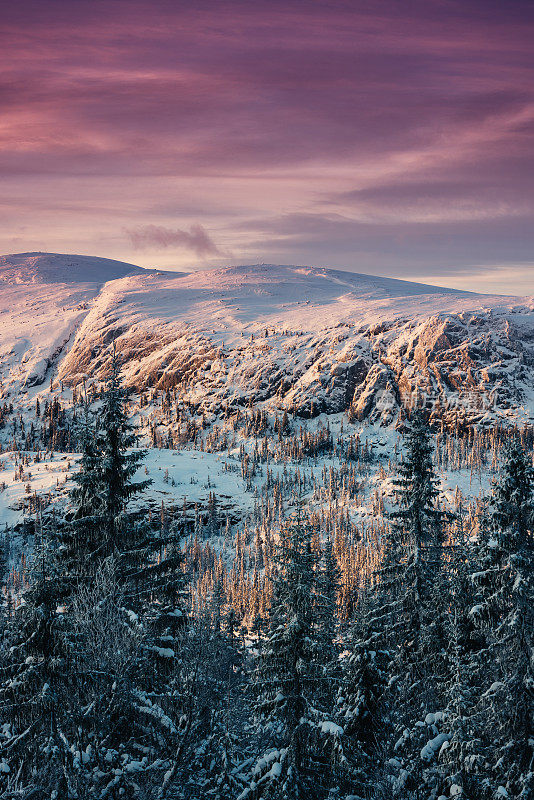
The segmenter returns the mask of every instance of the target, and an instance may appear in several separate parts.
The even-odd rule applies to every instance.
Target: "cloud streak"
[[[135,250],[165,249],[172,248],[185,248],[200,257],[219,255],[224,255],[207,232],[200,224],[193,224],[189,230],[172,229],[156,225],[146,225],[133,229],[126,230],[126,234]]]

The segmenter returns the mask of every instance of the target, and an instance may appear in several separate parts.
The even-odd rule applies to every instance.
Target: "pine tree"
[[[474,560],[473,546],[464,529],[464,520],[459,516],[456,531],[447,552],[447,583],[442,588],[447,609],[446,620],[446,639],[447,669],[441,686],[445,704],[443,713],[434,714],[433,724],[439,734],[449,736],[437,755],[437,764],[432,757],[429,771],[432,777],[435,792],[439,795],[478,798],[483,796],[484,785],[479,771],[485,761],[481,738],[483,719],[479,702],[483,680],[483,672],[488,656],[484,638],[477,629],[471,613],[475,596],[471,576]]]
[[[430,610],[436,599],[435,592],[442,569],[442,554],[444,515],[438,505],[439,483],[433,462],[434,451],[431,439],[431,433],[421,413],[416,413],[405,435],[404,457],[399,466],[399,474],[393,483],[396,496],[396,507],[391,516],[391,532],[386,546],[385,561],[382,576],[392,590],[401,570],[402,574],[401,604],[408,635],[402,643],[401,651],[409,658],[411,652],[417,660],[417,654],[436,647],[437,641],[425,642],[425,636],[433,639],[436,632],[435,620],[425,616],[425,610]]]
[[[99,435],[94,414],[86,401],[84,405],[84,416],[78,424],[78,437],[82,450],[79,469],[73,476],[74,485],[70,492],[70,499],[73,510],[71,517],[61,532],[65,578],[73,581],[82,576],[89,577],[96,569],[100,561],[107,555],[104,550],[105,530],[104,500],[105,496]]]
[[[97,428],[88,410],[83,423],[81,467],[71,494],[73,513],[62,525],[59,538],[53,524],[38,528],[29,588],[9,635],[10,647],[4,652],[0,685],[0,721],[10,727],[3,750],[8,756],[0,778],[8,785],[14,775],[23,791],[42,790],[45,797],[79,798],[89,791],[100,797],[138,797],[141,785],[157,781],[165,760],[178,748],[180,721],[183,709],[180,687],[180,639],[184,624],[180,595],[184,582],[179,529],[163,524],[160,529],[137,519],[127,510],[128,501],[146,487],[149,481],[132,481],[143,454],[131,450],[136,440],[126,414],[126,395],[120,384],[117,358],[114,353],[112,373],[103,396],[101,423]]]
[[[404,456],[399,467],[399,476],[394,482],[397,505],[391,516],[391,528],[387,535],[383,560],[378,578],[377,593],[371,619],[377,644],[390,653],[386,679],[386,689],[381,697],[382,713],[385,722],[381,732],[391,759],[394,786],[397,793],[422,792],[422,796],[430,796],[437,783],[435,759],[440,747],[448,738],[437,723],[443,719],[443,707],[446,703],[444,684],[447,672],[445,625],[448,587],[443,561],[443,541],[444,515],[438,505],[439,491],[433,460],[431,433],[421,414],[417,412],[406,432],[404,442]]]
[[[28,586],[24,594],[24,602],[14,613],[7,631],[2,654],[0,692],[0,717],[5,736],[1,746],[2,766],[0,770],[0,785],[3,792],[21,785],[30,792],[43,792],[48,797],[69,797],[73,778],[71,754],[61,728],[61,717],[70,707],[71,696],[67,657],[63,636],[63,616],[57,613],[56,589],[57,584],[52,537],[49,531],[39,518]]]
[[[377,779],[377,763],[382,754],[382,747],[389,731],[385,717],[386,708],[382,700],[387,684],[390,653],[385,649],[386,635],[383,625],[389,616],[384,617],[372,589],[368,587],[360,591],[355,614],[343,639],[347,653],[342,662],[342,678],[338,694],[337,702],[340,724],[344,727],[348,743],[346,750],[350,764],[354,789],[362,798]]]
[[[531,797],[534,790],[533,710],[534,706],[534,473],[531,458],[524,450],[519,438],[512,438],[505,450],[501,472],[493,487],[486,518],[480,534],[477,569],[473,576],[479,595],[472,611],[487,639],[485,689],[479,702],[484,719],[483,735],[486,746],[486,757],[491,766],[487,773],[488,793],[502,790],[502,795],[521,799]]]
[[[146,456],[146,451],[132,449],[138,442],[133,426],[128,419],[125,406],[129,393],[121,383],[119,358],[114,347],[111,366],[111,373],[105,389],[99,414],[101,425],[99,443],[102,462],[103,509],[106,537],[104,555],[119,555],[123,547],[120,537],[124,530],[123,523],[127,503],[136,495],[144,491],[150,484],[151,480],[133,481],[132,479]]]
[[[334,779],[331,752],[343,757],[339,740],[344,730],[332,721],[332,710],[319,706],[323,694],[325,676],[318,661],[319,645],[318,629],[314,624],[312,599],[316,586],[316,558],[311,546],[311,528],[297,517],[282,528],[278,547],[268,632],[261,648],[255,681],[258,691],[257,714],[263,722],[262,731],[272,748],[255,764],[253,785],[242,793],[241,798],[267,798],[279,800],[294,800],[326,797]]]
[[[180,551],[181,533],[174,525],[162,524],[159,528],[129,512],[128,503],[134,497],[141,494],[151,483],[149,479],[134,481],[134,476],[146,455],[145,451],[134,448],[138,440],[126,412],[128,392],[121,384],[119,359],[114,348],[110,376],[104,391],[96,425],[96,414],[85,405],[84,417],[78,434],[82,444],[82,456],[70,495],[73,512],[72,520],[63,533],[65,570],[79,579],[88,579],[105,559],[113,557],[123,589],[136,603],[149,596],[156,596],[160,629],[164,621],[173,626],[178,624],[174,614],[183,585],[182,556]]]
[[[338,663],[338,656],[337,647],[335,642],[336,634],[337,597],[340,583],[340,572],[333,549],[332,539],[328,538],[324,544],[316,568],[314,614],[314,623],[317,628],[317,637],[320,642],[321,659],[325,669]]]

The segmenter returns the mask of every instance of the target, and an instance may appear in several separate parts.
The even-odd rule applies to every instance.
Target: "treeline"
[[[443,511],[435,468],[433,440],[426,422],[416,415],[404,435],[403,455],[394,485],[396,506],[378,535],[380,556],[367,562],[348,598],[336,550],[343,546],[344,519],[338,520],[337,535],[304,507],[288,520],[277,519],[277,537],[268,535],[275,517],[268,517],[255,544],[258,559],[251,571],[238,536],[235,581],[228,583],[220,557],[213,551],[209,593],[189,592],[194,562],[208,556],[198,543],[184,553],[183,530],[163,515],[160,521],[127,511],[130,499],[141,496],[149,481],[134,481],[143,457],[126,414],[127,399],[116,358],[95,419],[88,406],[80,410],[77,437],[83,453],[64,519],[38,518],[31,569],[21,603],[5,605],[0,653],[0,798],[38,800],[149,798],[192,800],[361,800],[397,798],[412,800],[531,798],[534,792],[533,729],[534,476],[531,459],[518,436],[509,437],[492,493],[473,532],[460,511],[453,519]],[[331,494],[357,491],[357,474],[349,467],[325,474],[323,482]],[[250,586],[251,624],[245,629],[236,614],[237,593]],[[267,472],[267,482],[276,510],[288,486]],[[206,524],[217,528],[215,498]]]

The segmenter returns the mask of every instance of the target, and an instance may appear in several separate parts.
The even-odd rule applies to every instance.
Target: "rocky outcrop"
[[[112,337],[99,327],[98,344],[86,334],[80,335],[61,365],[60,378],[66,382],[79,380],[79,368],[97,378],[105,376],[114,340],[123,361],[125,380],[138,391],[150,387],[161,389],[176,388],[189,404],[214,413],[224,407],[264,403],[276,409],[286,409],[305,418],[348,410],[356,420],[368,419],[389,424],[397,417],[399,409],[416,403],[438,408],[444,417],[474,422],[515,415],[526,421],[534,415],[527,399],[533,394],[534,336],[526,309],[511,315],[488,312],[436,315],[421,321],[394,321],[388,324],[349,328],[342,336],[335,327],[314,333],[304,331],[282,332],[276,329],[224,346],[203,332],[164,325],[158,332],[139,324],[125,330],[114,319]]]

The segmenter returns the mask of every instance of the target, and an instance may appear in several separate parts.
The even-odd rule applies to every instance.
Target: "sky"
[[[474,290],[534,295],[534,2],[530,0],[283,0],[68,0],[21,0],[2,6],[0,62],[0,253],[44,251],[106,256],[146,266],[190,271],[229,264],[272,263],[323,266]]]

